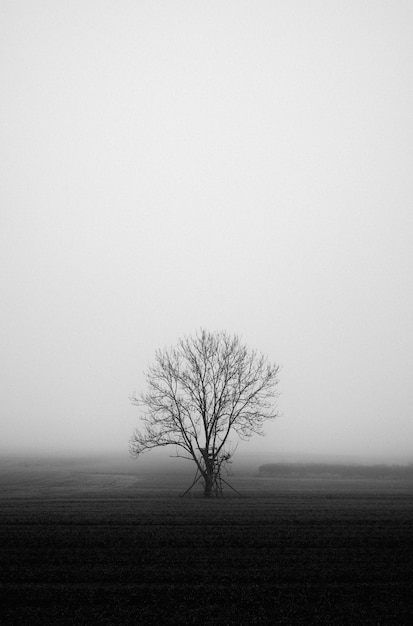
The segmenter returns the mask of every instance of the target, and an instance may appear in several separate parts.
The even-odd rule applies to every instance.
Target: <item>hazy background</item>
[[[242,1],[0,0],[0,81],[1,411],[1,452],[111,452],[127,455],[128,439],[137,422],[138,410],[129,403],[129,395],[142,389],[143,373],[158,347],[174,344],[179,337],[201,327],[239,333],[247,343],[282,365],[279,407],[283,416],[245,449],[261,460],[300,453],[335,454],[413,461],[413,117],[413,5],[411,0]]]

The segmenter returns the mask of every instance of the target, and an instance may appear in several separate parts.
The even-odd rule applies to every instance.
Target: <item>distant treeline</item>
[[[413,480],[413,464],[405,466],[401,465],[386,465],[382,464],[374,465],[349,465],[318,463],[272,463],[263,465],[259,467],[259,476],[264,477],[318,478],[361,478],[384,479],[406,479]]]

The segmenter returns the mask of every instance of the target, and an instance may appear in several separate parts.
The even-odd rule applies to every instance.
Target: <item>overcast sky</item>
[[[158,349],[201,327],[240,334],[246,343],[280,364],[280,419],[268,428],[266,438],[252,440],[248,451],[274,455],[306,452],[371,456],[413,460],[413,7],[411,0],[207,0],[86,0],[2,0],[0,6],[0,58],[1,436],[2,451],[114,451],[127,454],[128,439],[137,422],[138,409],[130,404],[129,396],[143,387],[143,372]]]

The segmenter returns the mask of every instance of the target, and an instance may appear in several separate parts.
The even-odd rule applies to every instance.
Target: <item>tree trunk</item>
[[[204,498],[208,498],[212,497],[213,493],[213,485],[214,479],[213,472],[209,470],[207,470],[204,475]]]

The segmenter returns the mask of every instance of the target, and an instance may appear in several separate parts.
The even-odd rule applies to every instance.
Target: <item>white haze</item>
[[[247,344],[281,364],[279,409],[283,416],[241,450],[265,459],[307,453],[413,461],[413,5],[410,0],[218,1],[3,0],[0,7],[1,135],[0,149],[1,325],[1,451],[30,453],[127,453],[128,439],[138,419],[138,410],[129,403],[129,395],[143,388],[143,372],[156,350],[201,327],[239,333]]]

